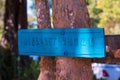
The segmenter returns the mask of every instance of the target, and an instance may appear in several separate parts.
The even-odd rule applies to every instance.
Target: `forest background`
[[[115,35],[120,34],[120,0],[90,0],[86,0],[89,13],[89,14],[91,21],[92,24],[90,25],[93,27],[104,28],[105,30],[105,34],[108,35]],[[16,78],[20,78],[20,80],[37,80],[37,79],[39,72],[39,62],[32,59],[31,60],[30,64],[28,63],[27,62],[25,67],[21,67],[19,63],[20,61],[20,57],[17,58],[17,65],[16,62],[13,60],[12,60],[8,53],[10,52],[5,48],[3,48],[0,44],[0,80],[4,78],[4,80],[10,79],[12,80]],[[32,1],[33,2],[30,6],[32,12],[30,13],[34,13],[32,15],[28,13],[27,16],[28,24],[28,28],[36,28],[37,24],[36,19],[36,13],[35,4],[34,0],[28,0],[26,7],[27,6],[29,2],[28,1]],[[7,0],[0,0],[0,42],[2,38],[2,36],[4,33],[4,21],[5,5],[5,1]],[[52,6],[52,2],[53,1],[49,0],[50,6],[50,12],[51,10]],[[13,65],[7,65],[7,63],[10,59],[12,64]],[[9,72],[6,75],[6,73],[8,70]],[[51,21],[52,19],[52,14],[51,16]]]

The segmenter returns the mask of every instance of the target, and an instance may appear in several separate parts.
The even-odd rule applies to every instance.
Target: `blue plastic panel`
[[[105,46],[104,33],[104,29],[102,28],[72,28],[74,29],[68,28],[58,28],[56,29],[39,29],[29,30],[31,29],[25,30],[19,30],[18,33],[18,47],[20,55],[30,55],[47,56],[58,56],[79,57],[96,58],[101,58],[105,56]]]

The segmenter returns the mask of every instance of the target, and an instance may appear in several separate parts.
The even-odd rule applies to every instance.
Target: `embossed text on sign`
[[[43,29],[25,30],[19,30],[18,35],[18,47],[20,55],[30,55],[47,56],[62,56],[79,57],[84,57],[93,58],[97,57],[99,58],[104,57],[105,50],[104,33],[104,29],[102,28],[76,28],[72,29],[68,28],[63,28],[61,29]]]

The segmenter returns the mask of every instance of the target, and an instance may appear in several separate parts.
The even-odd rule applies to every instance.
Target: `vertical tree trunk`
[[[9,45],[7,46],[10,50],[12,55],[18,56],[16,55],[18,55],[17,40],[17,33],[18,29],[23,28],[27,28],[27,15],[26,11],[27,13],[26,8],[26,0],[6,0],[5,9],[4,25],[4,28],[5,32],[2,40],[2,44],[4,47],[6,43],[4,43],[5,39],[7,41]]]
[[[18,19],[17,21],[18,11],[18,7],[19,9],[18,4],[19,4],[18,0],[6,0],[5,8],[5,12],[4,25],[5,25],[4,28],[5,32],[4,37],[7,41],[9,45],[8,47],[10,50],[12,55],[17,55],[17,47],[16,49],[17,45],[17,40],[16,42],[17,38],[17,33],[16,35],[17,31],[17,23]]]
[[[54,27],[57,28],[64,28],[69,27],[69,28],[86,27],[90,27],[90,21],[87,9],[85,0],[53,0],[53,15]],[[56,80],[92,80],[91,59],[83,58],[73,58],[61,57],[57,57],[56,60],[57,60],[56,63]]]
[[[28,27],[27,18],[27,7],[26,9],[27,5],[26,7],[27,3],[27,0],[18,0],[18,10],[16,10],[17,12],[16,13],[17,17],[16,15],[17,22],[17,26],[16,33],[17,35],[17,31],[20,29],[26,29]],[[22,68],[26,67],[31,61],[30,57],[28,56],[22,56],[24,55],[20,56],[20,64]],[[17,39],[16,37],[16,41],[18,42]],[[16,55],[18,52],[17,50]],[[16,45],[15,47],[17,48]],[[18,47],[18,43],[17,44]]]
[[[17,37],[17,33],[18,29],[27,28],[27,15],[26,4],[26,0],[6,0],[5,3],[5,9],[4,24],[4,32],[1,43],[3,47],[6,47],[9,49],[10,50],[9,55],[10,56],[12,60],[11,61],[8,59],[6,60],[10,63],[14,63],[15,64],[11,66],[15,68],[13,68],[13,73],[12,73],[14,77],[19,77],[18,74],[18,69],[17,71],[18,65],[17,67],[18,62],[17,64],[18,52],[18,48]],[[21,62],[22,66],[26,64],[24,63],[30,61],[30,58],[29,57],[25,57],[23,58],[22,56]],[[7,42],[7,46],[6,46],[6,42]],[[11,67],[10,65],[9,67]]]
[[[26,29],[28,27],[27,18],[27,5],[26,7],[27,3],[27,0],[19,0],[19,5],[18,18],[18,29]]]
[[[48,1],[46,0],[36,0],[36,4],[37,16],[38,28],[50,28],[51,27],[50,23],[49,8]],[[53,57],[41,57],[40,68],[41,73],[40,74],[38,80],[55,80],[55,73],[54,75],[55,69],[55,58]]]

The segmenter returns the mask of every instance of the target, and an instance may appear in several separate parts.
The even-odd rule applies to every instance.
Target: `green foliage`
[[[9,80],[7,79],[11,80],[13,80],[11,79],[15,76],[13,75],[15,71],[14,66],[14,61],[9,53],[10,51],[7,49],[5,49],[0,46],[0,79],[5,80]]]
[[[103,11],[97,8],[96,7],[96,0],[87,0],[88,7],[87,5],[89,13],[91,20],[91,26],[93,27],[97,27],[97,26],[99,23],[99,18],[98,14],[102,12]]]
[[[4,10],[5,0],[0,0],[0,41],[2,36],[3,30],[3,20]]]
[[[22,69],[20,80],[37,80],[38,77],[40,72],[39,67],[39,66],[38,62],[37,62],[33,60],[31,63],[32,64],[29,64]]]
[[[37,80],[40,70],[39,69],[39,62],[32,60],[31,63],[27,62],[26,61],[24,66],[18,65],[21,64],[21,63],[19,59],[19,57],[12,56],[10,52],[11,51],[0,46],[0,80]]]
[[[104,0],[106,1],[100,0],[87,0],[88,5],[88,9],[90,14],[91,19],[94,20],[92,24],[92,26],[94,25],[98,27],[102,27],[106,29],[105,30],[106,34],[120,34],[120,0]]]
[[[0,0],[0,12],[4,11],[4,8],[5,0]]]
[[[100,8],[103,12],[99,14],[100,20],[100,25],[99,23],[98,27],[104,27],[107,31],[108,29],[107,33],[113,33],[113,34],[117,31],[114,31],[114,30],[120,22],[120,0],[108,0],[102,1],[104,0],[98,0],[96,8],[97,7],[99,10]]]

